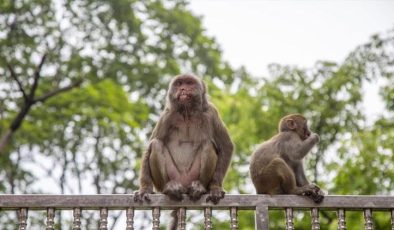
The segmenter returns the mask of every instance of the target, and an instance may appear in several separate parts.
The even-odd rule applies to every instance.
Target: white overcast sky
[[[216,38],[223,51],[225,60],[229,61],[234,67],[245,66],[254,76],[261,76],[267,73],[267,64],[274,63],[297,65],[303,67],[312,67],[317,60],[326,60],[339,62],[343,60],[349,52],[357,46],[367,41],[372,34],[386,31],[394,27],[394,1],[377,0],[373,1],[338,0],[334,1],[322,0],[313,1],[301,0],[286,1],[282,0],[277,1],[249,0],[190,0],[190,8],[195,14],[203,17],[203,26],[207,29],[207,34]]]
[[[271,63],[294,65],[307,68],[313,66],[317,60],[325,60],[339,62],[343,61],[350,52],[359,45],[368,41],[371,35],[384,32],[394,28],[394,0],[357,1],[353,0],[286,0],[271,1],[255,0],[189,0],[191,10],[197,15],[202,17],[203,25],[208,35],[213,36],[220,45],[225,59],[231,63],[233,67],[245,66],[247,70],[255,76],[267,76],[267,66]],[[363,106],[368,118],[367,123],[371,123],[383,113],[384,105],[378,94],[379,86],[381,82],[364,85],[364,97]]]

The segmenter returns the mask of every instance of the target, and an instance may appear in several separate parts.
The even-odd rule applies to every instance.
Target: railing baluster
[[[100,208],[100,214],[99,229],[102,230],[107,230],[108,228],[108,219],[107,221],[108,215],[108,209],[106,208]]]
[[[179,208],[177,212],[178,220],[178,224],[177,222],[178,228],[176,229],[181,230],[185,230],[186,228],[186,208]]]
[[[127,208],[126,213],[126,230],[133,230],[134,228],[134,208]]]
[[[204,229],[207,230],[211,230],[212,228],[212,223],[211,219],[212,215],[212,209],[208,207],[204,209],[204,215],[205,219],[204,224]]]
[[[311,210],[312,224],[311,222],[312,226],[311,229],[314,230],[320,230],[319,213],[319,212],[318,208],[312,208]]]
[[[230,210],[230,229],[233,230],[237,230],[238,228],[237,212],[237,208],[235,207],[231,207]]]
[[[371,209],[365,209],[364,212],[365,226],[365,230],[373,230],[374,228],[373,224],[372,213]]]
[[[345,230],[347,229],[346,224],[346,219],[345,221],[346,215],[344,209],[338,209],[337,213],[338,221],[338,230]]]
[[[156,207],[152,210],[153,225],[152,229],[155,230],[159,230],[160,228],[160,208]]]
[[[26,230],[27,226],[28,210],[27,208],[20,208],[17,212],[19,224],[19,230]]]
[[[55,212],[54,208],[48,208],[47,211],[47,220],[46,224],[47,224],[46,230],[54,230],[54,220]]]
[[[391,220],[392,230],[394,230],[394,209],[392,209],[391,212]]]
[[[255,218],[255,229],[264,230],[269,230],[269,217],[268,206],[261,204],[263,203],[258,203],[256,207]]]
[[[81,230],[81,209],[79,208],[74,208],[73,211],[73,225],[72,230]]]
[[[289,230],[294,230],[293,215],[293,209],[291,208],[286,208],[286,228],[284,229]]]

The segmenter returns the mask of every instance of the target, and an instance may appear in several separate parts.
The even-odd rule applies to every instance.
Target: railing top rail
[[[189,209],[201,209],[207,207],[212,207],[216,209],[227,209],[230,207],[237,207],[241,210],[254,210],[258,206],[266,206],[272,209],[287,207],[290,208],[298,208],[302,209],[316,207],[320,209],[336,209],[341,208],[351,210],[369,209],[382,210],[394,209],[394,196],[344,195],[332,195],[326,196],[322,203],[318,204],[313,203],[310,199],[301,196],[289,195],[227,195],[216,205],[210,202],[206,202],[206,196],[204,196],[198,201],[191,201],[186,197],[180,202],[169,200],[166,196],[159,194],[154,194],[150,196],[151,202],[134,202],[133,195],[119,194],[97,195],[56,195],[30,194],[28,195],[0,195],[0,209],[15,209],[23,207],[31,209],[44,209],[50,207],[58,209],[71,209],[77,207],[87,209],[97,209],[104,207],[111,209],[124,209],[130,207],[137,209],[150,209],[153,207],[159,207],[162,209],[173,209],[176,207],[185,207]]]

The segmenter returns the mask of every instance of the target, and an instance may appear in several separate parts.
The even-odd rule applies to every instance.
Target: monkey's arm
[[[134,199],[137,201],[150,200],[148,196],[148,194],[153,193],[153,182],[150,167],[149,161],[152,149],[152,140],[156,138],[164,137],[164,131],[167,127],[168,128],[166,123],[168,123],[166,120],[167,115],[165,112],[160,118],[155,127],[150,138],[150,142],[148,148],[144,153],[142,157],[142,161],[141,166],[139,182],[140,182],[140,186],[139,191],[135,192]]]
[[[142,200],[150,201],[148,194],[154,193],[153,192],[153,183],[151,174],[150,169],[149,161],[151,150],[151,145],[149,145],[148,149],[144,152],[142,160],[142,164],[140,172],[140,179],[139,177],[140,186],[139,191],[135,192],[134,196],[134,200],[137,201],[144,201]]]
[[[150,169],[149,161],[151,150],[151,145],[149,145],[148,149],[144,154],[143,156],[141,169],[140,176],[140,190],[142,190],[152,192],[153,190],[153,183],[151,174]]]
[[[319,137],[317,134],[313,133],[307,138],[307,139],[297,144],[295,153],[292,156],[294,159],[299,160],[303,159],[307,154],[314,146],[315,144],[319,142]]]
[[[220,118],[218,113],[214,107],[212,107],[212,120],[213,134],[214,134],[213,138],[216,145],[217,149],[218,158],[214,175],[210,184],[209,188],[211,192],[211,200],[216,203],[224,196],[224,192],[222,188],[222,185],[224,177],[230,164],[233,150],[233,144],[230,138],[227,130]]]
[[[304,168],[301,160],[296,166],[294,169],[294,171],[296,179],[297,186],[299,186],[301,187],[306,185],[310,183],[309,182],[306,177],[305,175]]]

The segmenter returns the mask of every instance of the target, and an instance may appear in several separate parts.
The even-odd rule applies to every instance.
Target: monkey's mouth
[[[191,96],[185,92],[181,92],[178,97],[179,100],[182,101],[186,101],[190,100]]]

